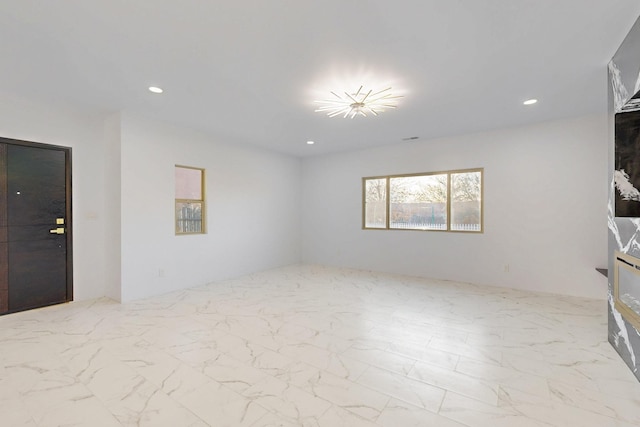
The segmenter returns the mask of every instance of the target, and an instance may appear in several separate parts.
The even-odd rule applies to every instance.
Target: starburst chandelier
[[[330,117],[343,115],[343,118],[353,118],[357,116],[361,116],[366,117],[368,113],[376,116],[387,109],[393,109],[397,107],[394,100],[403,96],[393,95],[390,87],[377,92],[363,90],[363,85],[356,92],[351,94],[345,91],[343,97],[332,91],[334,98],[326,100],[320,100],[314,101],[320,105],[314,112],[324,112]]]

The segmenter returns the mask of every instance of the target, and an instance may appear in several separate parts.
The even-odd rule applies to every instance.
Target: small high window
[[[175,165],[175,230],[176,234],[203,234],[205,230],[204,218],[205,216],[204,169]]]

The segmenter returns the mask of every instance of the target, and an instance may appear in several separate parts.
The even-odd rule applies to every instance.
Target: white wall
[[[303,160],[256,149],[227,144],[195,132],[127,115],[94,115],[58,105],[34,104],[14,95],[0,94],[0,136],[73,147],[74,289],[76,301],[103,296],[128,300],[300,261],[300,228],[302,232],[302,261],[559,293],[605,298],[607,282],[592,269],[606,265],[606,249],[607,151],[607,117],[593,116],[526,127],[386,147]],[[466,168],[485,167],[485,234],[478,234],[361,230],[361,177],[366,176]],[[173,232],[173,168],[176,163],[206,168],[209,233],[203,236],[175,236]],[[510,273],[503,272],[505,263],[510,265]]]
[[[104,190],[105,181],[103,159],[105,152],[103,142],[103,116],[88,114],[59,105],[34,104],[14,95],[0,94],[0,136],[17,139],[72,147],[73,244],[74,254],[74,299],[79,300],[95,298],[106,295],[105,265]]]
[[[300,262],[300,160],[262,150],[221,143],[199,133],[121,113],[111,114],[90,114],[62,106],[30,102],[14,95],[0,94],[0,136],[72,147],[74,254],[74,300],[82,300],[105,296],[124,301],[198,285],[251,272]],[[174,167],[176,163],[206,168],[207,174],[208,234],[197,236],[174,236]],[[159,277],[159,269],[164,270],[164,277]]]
[[[303,165],[303,262],[357,268],[555,293],[606,299],[606,279],[595,272],[594,267],[605,267],[607,262],[606,208],[607,203],[607,122],[603,115],[441,139],[400,144],[355,152],[305,159]],[[361,230],[361,178],[368,176],[484,167],[485,188],[484,193],[485,233],[479,234],[405,231]],[[509,264],[509,273],[503,270]]]
[[[301,163],[299,159],[258,149],[224,143],[197,132],[123,113],[121,125],[121,210],[122,300],[126,301],[208,283],[212,281],[299,262],[300,258],[300,217]],[[174,168],[176,164],[204,168],[206,172],[207,222],[208,233],[203,235],[176,236],[174,232]]]
[[[105,280],[106,284],[105,295],[117,301],[121,301],[121,181],[121,113],[116,113],[106,118],[104,122],[104,136],[105,153],[103,157],[103,163],[106,177],[104,190],[105,204],[104,212],[105,218],[104,222],[106,231],[105,246],[105,263],[108,267],[105,272]]]

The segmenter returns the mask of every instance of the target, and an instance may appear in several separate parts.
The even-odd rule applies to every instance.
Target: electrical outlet
[[[161,277],[165,277],[165,270],[161,268],[159,269],[158,270],[158,277],[163,278]]]
[[[504,272],[507,273],[510,271],[510,267],[509,264],[505,264],[504,267]]]

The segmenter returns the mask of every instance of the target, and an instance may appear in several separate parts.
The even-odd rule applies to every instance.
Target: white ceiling
[[[423,139],[519,125],[606,110],[606,65],[640,13],[638,0],[180,0],[0,0],[0,91],[40,102],[69,105],[88,111],[105,112],[126,110],[204,131],[226,142],[254,144],[301,157],[386,144],[402,144],[402,138],[417,136]],[[398,108],[376,117],[345,119],[315,113],[314,99],[325,98],[329,90],[356,90],[359,84],[374,88],[388,84],[403,95]],[[151,84],[164,88],[165,94],[155,95],[146,90]],[[533,107],[524,107],[521,102],[534,96],[541,101]],[[309,139],[316,141],[314,147],[304,144]]]

